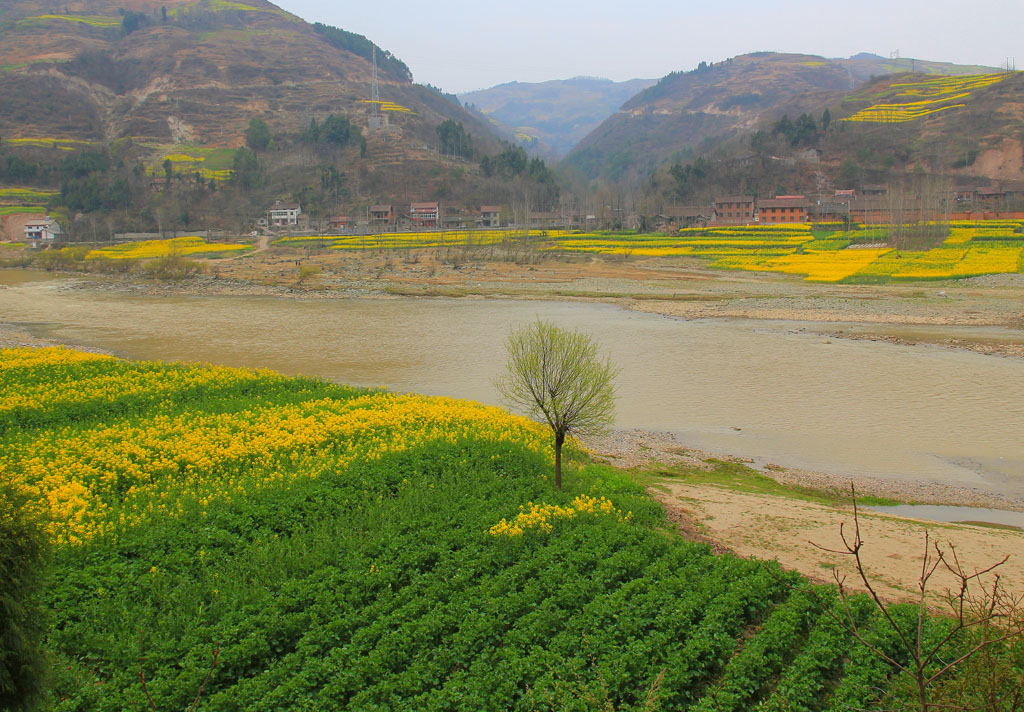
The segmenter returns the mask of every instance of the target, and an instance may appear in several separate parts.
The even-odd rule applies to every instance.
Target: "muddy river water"
[[[504,340],[510,328],[540,317],[592,334],[621,367],[617,427],[675,432],[686,446],[836,474],[947,482],[1024,497],[1024,359],[1004,358],[930,346],[909,346],[861,340],[829,339],[804,322],[737,320],[679,320],[600,304],[542,301],[423,299],[289,299],[270,297],[167,297],[67,290],[68,281],[25,272],[0,271],[0,322],[20,324],[42,337],[103,348],[130,358],[196,361],[271,368],[290,374],[310,374],[341,382],[498,402],[492,381],[504,364]],[[950,336],[964,336],[965,330],[948,326]]]

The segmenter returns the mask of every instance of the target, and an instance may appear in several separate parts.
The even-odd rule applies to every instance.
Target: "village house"
[[[371,225],[389,225],[394,224],[395,216],[391,205],[375,205],[370,207],[369,211],[370,221]]]
[[[585,223],[585,219],[593,219],[590,215],[585,216],[577,212],[547,211],[530,211],[528,218],[529,228],[544,229],[580,229]]]
[[[60,225],[56,220],[51,220],[48,215],[45,220],[38,220],[27,222],[24,226],[24,234],[26,242],[29,242],[33,247],[37,247],[42,243],[50,243],[62,237],[62,229]]]
[[[760,200],[757,206],[759,220],[762,224],[799,223],[807,222],[810,202],[805,196],[780,196],[775,198]]]
[[[972,186],[968,186],[958,186],[954,189],[953,194],[954,199],[959,203],[968,204],[973,203],[975,195],[976,188]]]
[[[489,205],[485,205],[480,208],[479,216],[477,219],[477,224],[482,227],[500,227],[500,206]]]
[[[978,188],[975,192],[975,199],[978,204],[991,209],[1001,207],[1004,205],[1006,198],[1006,193],[1000,186],[989,186],[988,187]]]
[[[712,209],[707,207],[669,206],[664,209],[664,214],[656,216],[655,220],[664,227],[675,228],[705,227],[712,218]]]
[[[876,196],[861,196],[850,204],[850,216],[853,221],[868,225],[889,224],[893,219],[892,214],[892,207],[887,198]]]
[[[409,217],[411,223],[414,228],[436,228],[439,224],[439,203],[435,201],[433,202],[417,202],[410,205]]]
[[[854,200],[857,196],[856,190],[852,189],[839,189],[834,192],[833,202],[839,202],[848,204]]]
[[[826,223],[830,224],[839,223],[848,224],[850,217],[851,202],[844,199],[834,199],[830,201],[824,201],[817,204],[812,204],[808,209],[808,220],[813,223]]]
[[[753,222],[755,213],[753,196],[737,195],[739,196],[727,196],[715,200],[713,206],[713,216],[715,224],[728,225],[743,225]]]
[[[331,231],[347,231],[352,227],[352,222],[348,216],[331,216],[328,221],[328,226]]]
[[[272,227],[293,227],[299,225],[299,217],[301,213],[301,209],[300,205],[296,203],[284,202],[277,200],[268,211],[268,224]]]

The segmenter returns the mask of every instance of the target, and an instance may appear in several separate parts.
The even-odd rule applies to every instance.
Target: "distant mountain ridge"
[[[845,95],[870,78],[902,72],[949,75],[993,72],[993,68],[909,59],[888,59],[865,53],[846,59],[831,59],[813,55],[755,52],[712,64],[703,63],[693,71],[672,73],[632,98],[577,145],[565,159],[567,164],[589,176],[617,180],[629,175],[645,175],[672,158],[698,149],[705,142],[754,131],[785,114],[795,117],[805,112],[819,115],[828,106],[839,103]]]
[[[565,156],[575,145],[635,94],[655,84],[655,79],[636,79],[620,82],[594,77],[575,77],[567,80],[555,80],[537,83],[510,82],[487,89],[459,94],[460,100],[473,107],[490,120],[501,135],[538,155],[557,157]]]

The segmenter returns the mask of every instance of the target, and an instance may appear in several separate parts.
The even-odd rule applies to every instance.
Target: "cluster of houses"
[[[870,225],[944,218],[954,220],[1024,219],[1024,184],[1008,183],[986,186],[964,186],[927,196],[909,194],[904,191],[892,191],[886,185],[865,185],[858,189],[843,189],[812,197],[801,195],[779,195],[768,198],[745,195],[719,196],[706,206],[666,206],[662,213],[645,219],[619,211],[600,217],[580,210],[532,211],[526,216],[520,216],[514,227],[523,227],[524,221],[530,228],[581,230],[605,227],[613,216],[617,224],[627,228],[647,227],[662,230],[704,226],[729,226],[810,223],[856,223]],[[511,225],[514,221],[496,205],[483,205],[476,209],[448,207],[443,211],[438,201],[413,202],[407,208],[386,204],[368,206],[364,214],[358,217],[335,215],[315,225],[297,202],[276,201],[258,221],[258,227],[280,231],[329,231],[339,233],[408,230],[495,228]],[[62,238],[61,224],[48,217],[24,224],[24,240],[36,247]]]
[[[700,207],[670,206],[654,220],[661,227],[691,227],[695,226],[842,222],[868,224],[883,224],[934,219],[938,213],[951,220],[1024,219],[1024,183],[981,187],[960,186],[952,190],[926,196],[905,193],[891,193],[886,185],[865,185],[860,190],[844,189],[812,198],[802,195],[781,195],[770,198],[760,198],[750,195],[717,196],[710,205]]]
[[[376,230],[457,228],[476,227],[490,228],[501,226],[501,206],[484,205],[477,211],[470,211],[454,208],[443,214],[438,201],[412,202],[405,211],[391,204],[372,205],[367,207],[365,215],[356,217],[345,215],[335,215],[328,218],[325,226],[313,226],[307,213],[303,213],[299,203],[276,201],[268,210],[266,216],[259,220],[259,226],[265,228],[307,230],[315,227],[326,228],[331,231],[346,232],[362,229]]]
[[[881,224],[935,219],[938,213],[949,219],[1024,219],[1024,183],[977,187],[962,186],[938,195],[916,196],[904,192],[892,193],[886,185],[865,185],[858,189],[843,189],[812,197],[804,195],[781,195],[765,198],[748,195],[729,195],[717,197],[706,206],[668,206],[645,224],[658,230],[700,226],[736,226],[757,224],[838,223]],[[324,224],[313,225],[298,203],[277,201],[268,211],[259,226],[279,230],[312,230],[342,232],[481,228],[503,227],[513,223],[509,215],[503,214],[500,206],[484,205],[476,210],[442,206],[436,201],[416,202],[401,207],[390,204],[371,205],[359,216],[337,215],[329,217]],[[588,229],[604,226],[600,217],[578,210],[532,211],[526,216],[519,216],[516,226],[543,229]],[[623,227],[639,227],[643,221],[638,217],[620,212],[614,216]]]

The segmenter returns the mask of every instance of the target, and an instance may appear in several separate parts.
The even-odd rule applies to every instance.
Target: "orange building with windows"
[[[808,210],[811,204],[805,196],[780,196],[775,198],[758,201],[758,213],[759,221],[763,224],[796,223],[804,223],[808,221]]]
[[[745,225],[753,222],[755,218],[754,196],[738,195],[723,197],[715,200],[713,207],[715,224],[728,225]]]

